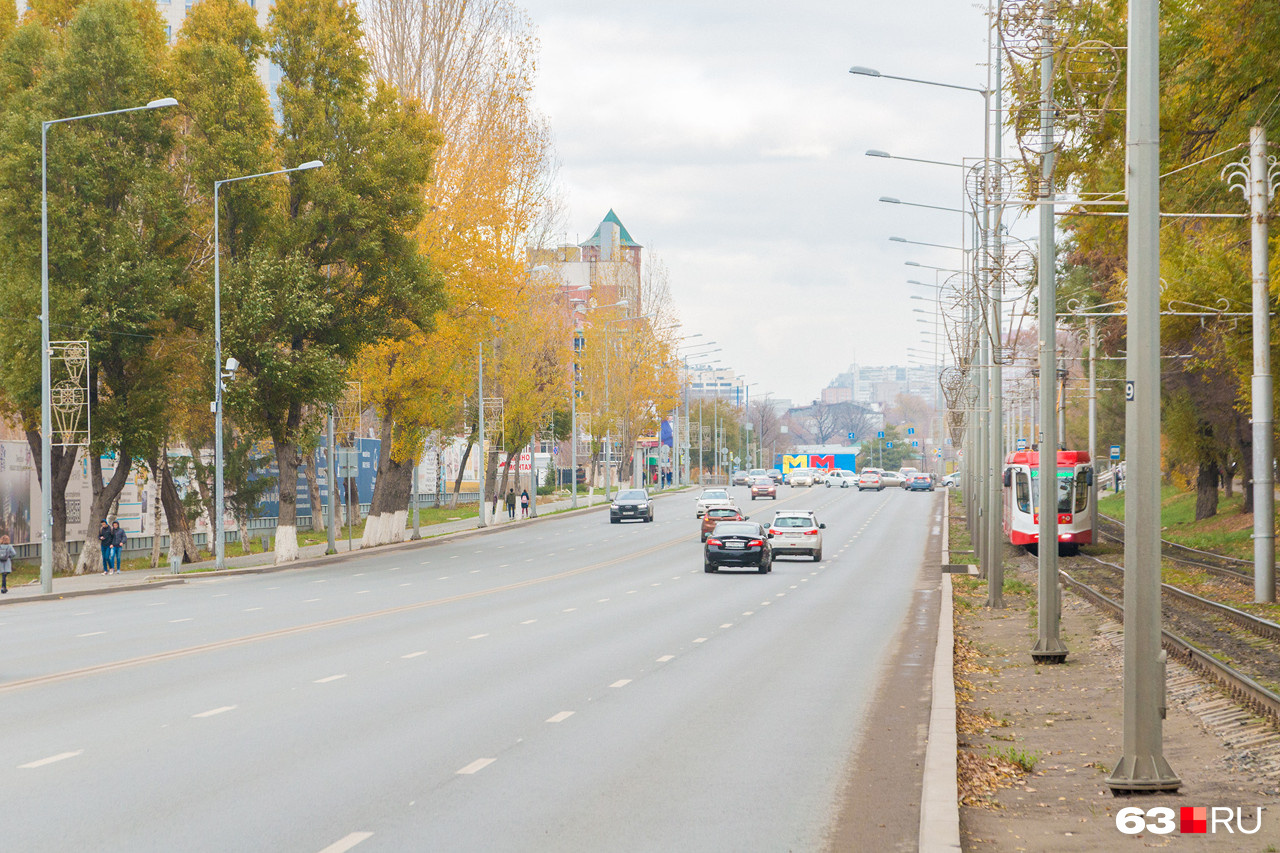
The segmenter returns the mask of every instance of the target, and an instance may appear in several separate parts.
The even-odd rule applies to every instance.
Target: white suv
[[[812,511],[779,511],[775,516],[768,529],[774,555],[801,554],[812,556],[815,562],[820,562],[822,558],[822,532],[826,524],[819,523]]]

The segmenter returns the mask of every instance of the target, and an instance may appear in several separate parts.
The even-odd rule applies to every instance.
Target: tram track
[[[1192,548],[1162,538],[1160,542],[1163,559],[1207,572],[1216,576],[1253,585],[1252,562]],[[1097,535],[1113,542],[1124,543],[1124,524],[1119,520],[1099,513]]]
[[[1280,645],[1280,625],[1167,584],[1162,584],[1162,645],[1170,655],[1222,687],[1238,701],[1280,726]],[[1059,570],[1065,586],[1123,623],[1123,567],[1089,556],[1072,559],[1071,571]]]

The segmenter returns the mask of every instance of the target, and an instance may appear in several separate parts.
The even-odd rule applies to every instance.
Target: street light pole
[[[219,196],[221,186],[225,184],[319,168],[324,164],[318,160],[312,160],[295,167],[215,181],[213,198],[215,251],[214,258],[214,322],[215,398],[214,402],[215,424],[215,517],[212,521],[216,570],[225,570],[225,538],[222,528],[222,522],[225,514],[223,424],[223,395],[224,379],[233,378],[238,362],[230,358],[224,368],[221,344]],[[330,482],[331,502],[333,486]],[[313,514],[319,508],[313,508]],[[313,456],[311,464],[315,465]]]
[[[42,122],[41,133],[41,362],[42,378],[41,425],[41,490],[42,506],[41,573],[42,593],[52,593],[52,514],[52,382],[50,316],[47,196],[47,137],[49,128],[54,125],[85,119],[172,106],[178,103],[173,97],[154,100],[143,106],[107,111]]]

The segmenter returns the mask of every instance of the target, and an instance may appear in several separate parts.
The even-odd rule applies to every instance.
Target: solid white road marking
[[[85,638],[105,634],[105,631],[96,631],[94,632],[84,633],[76,636],[78,638]]]
[[[346,677],[346,674],[338,674],[315,680],[314,683],[320,684],[327,683],[342,679]]]
[[[571,716],[576,712],[570,711],[562,711],[549,718],[546,722],[551,723],[557,723],[562,722]]]
[[[487,758],[480,758],[463,768],[457,771],[457,775],[470,775],[474,774],[495,762],[497,759]]]
[[[665,655],[657,659],[657,662],[667,662],[674,659],[675,655]]]
[[[418,651],[410,653],[400,656],[404,659],[410,659],[427,654],[427,651]]]
[[[319,853],[345,853],[360,843],[373,836],[373,832],[353,832],[323,849]]]
[[[20,765],[18,769],[32,769],[40,767],[70,758],[78,756],[83,753],[83,750],[62,753],[46,758]]]
[[[625,686],[630,683],[631,683],[631,679],[622,679],[615,682],[610,685],[611,688],[620,688]]]
[[[469,637],[470,640],[475,640],[488,637],[490,634],[484,633],[483,634],[479,634]]]
[[[225,706],[194,714],[193,713],[193,718],[205,718],[210,717],[236,709],[239,706],[233,705],[229,706]]]

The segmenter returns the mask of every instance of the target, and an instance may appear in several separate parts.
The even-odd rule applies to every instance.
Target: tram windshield
[[[1075,482],[1071,476],[1059,476],[1057,480],[1058,488],[1058,499],[1057,512],[1060,514],[1073,513]],[[1031,479],[1032,497],[1038,512],[1040,504],[1039,485],[1039,477],[1034,475]],[[1081,477],[1083,478],[1083,471]]]

